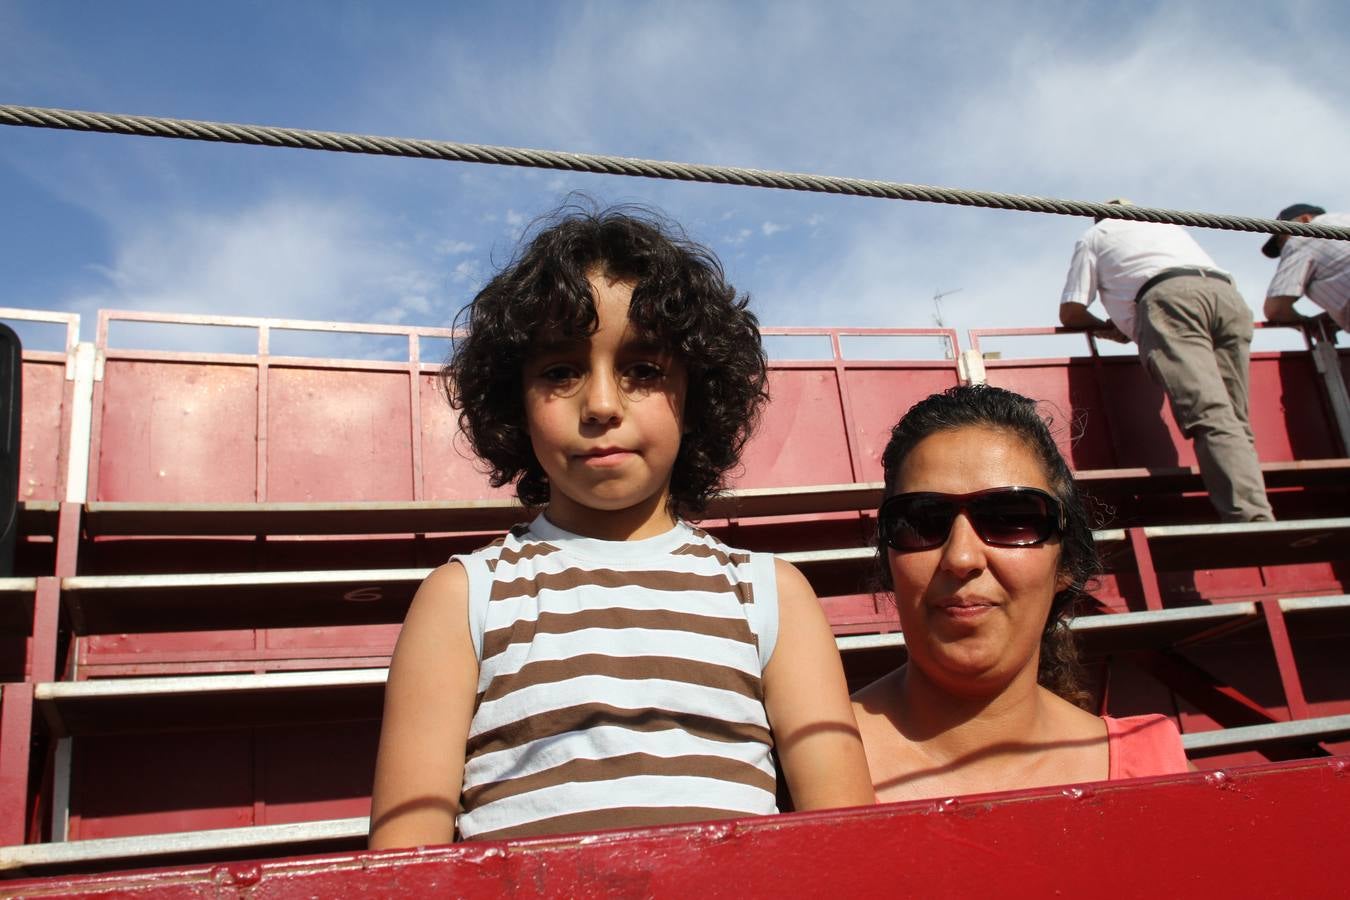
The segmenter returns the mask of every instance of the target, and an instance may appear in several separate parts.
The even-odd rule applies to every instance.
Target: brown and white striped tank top
[[[456,557],[468,572],[470,629],[480,664],[477,700],[468,738],[458,829],[464,839],[484,839],[672,823],[776,812],[774,767],[761,676],[777,637],[778,607],[773,557],[730,549],[707,533],[682,523],[663,535],[639,541],[615,542],[586,538],[560,530],[541,516],[473,554]]]

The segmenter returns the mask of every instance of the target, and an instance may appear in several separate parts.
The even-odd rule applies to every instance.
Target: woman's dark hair
[[[1034,401],[1011,391],[986,385],[957,386],[919,401],[894,427],[882,457],[887,497],[894,493],[897,476],[905,459],[924,438],[938,432],[967,427],[983,427],[1006,431],[1019,436],[1040,461],[1052,491],[1063,507],[1065,524],[1061,537],[1060,571],[1071,583],[1054,596],[1040,644],[1038,683],[1074,704],[1088,709],[1089,696],[1081,687],[1077,648],[1067,624],[1080,597],[1086,594],[1090,580],[1101,570],[1088,516],[1068,467]],[[877,536],[878,561],[883,585],[893,588],[885,543]]]
[[[522,370],[534,341],[543,332],[572,337],[593,334],[599,325],[589,275],[594,272],[635,283],[628,318],[641,337],[668,349],[684,361],[688,383],[683,415],[684,434],[671,476],[672,511],[681,516],[700,513],[738,461],[767,395],[767,366],[756,317],[747,308],[749,300],[727,283],[720,263],[708,249],[689,240],[680,228],[649,209],[627,206],[600,209],[585,199],[570,202],[535,224],[516,256],[456,317],[456,326],[466,332],[440,373],[444,390],[475,453],[488,464],[493,487],[515,482],[518,496],[525,505],[542,506],[549,498],[548,478],[534,455],[525,422]]]

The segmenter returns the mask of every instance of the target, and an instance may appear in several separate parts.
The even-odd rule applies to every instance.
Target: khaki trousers
[[[1222,521],[1273,520],[1249,422],[1248,390],[1250,346],[1253,330],[1251,311],[1235,287],[1218,279],[1184,276],[1162,281],[1140,300],[1138,339],[1139,351],[1151,378],[1166,391],[1176,422],[1193,442],[1203,480]]]

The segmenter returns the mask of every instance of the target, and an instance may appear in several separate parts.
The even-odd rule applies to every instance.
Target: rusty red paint
[[[833,364],[809,369],[773,370],[770,374],[769,388],[773,401],[765,411],[760,425],[743,455],[743,472],[736,481],[737,487],[750,488],[789,484],[807,485],[848,483],[853,480],[849,448]]]
[[[858,462],[857,480],[863,482],[882,481],[881,455],[890,437],[891,430],[904,412],[915,403],[929,395],[957,385],[958,375],[953,360],[943,368],[868,366],[856,363],[845,368],[842,375],[842,390],[849,403],[851,428],[845,432]]]
[[[1159,586],[1158,576],[1154,568],[1151,550],[1143,528],[1129,528],[1126,533],[1134,559],[1136,572],[1140,580],[1145,608],[1151,610],[1163,609],[1163,601]]]
[[[1342,850],[1348,834],[1342,811],[1350,804],[1350,764],[1340,759],[1125,782],[711,824],[401,851],[354,853],[261,862],[201,865],[135,874],[52,878],[10,882],[5,890],[28,896],[78,896],[306,898],[316,896],[454,896],[466,898],[513,896],[961,896],[995,892],[1001,897],[1132,895],[1165,891],[1181,895],[1322,896],[1344,882],[1350,869]],[[1215,850],[1215,858],[1197,851],[1197,839]]]
[[[77,574],[79,561],[81,510],[81,504],[63,501],[59,508],[55,575],[68,576]]]
[[[256,432],[253,422],[257,393],[257,373],[253,367],[164,362],[107,360],[102,388],[102,405],[95,413],[101,424],[97,490],[91,499],[175,502],[246,502],[254,500]]]
[[[273,501],[379,500],[413,500],[413,486],[408,377],[405,372],[336,371],[284,366],[274,363],[268,369],[268,466],[267,499]]]
[[[1278,599],[1264,599],[1259,604],[1267,626],[1288,708],[1292,719],[1300,719],[1309,717],[1309,710],[1283,614]]]
[[[514,495],[509,487],[491,488],[478,466],[467,440],[459,428],[456,411],[450,407],[437,377],[433,374],[424,372],[418,378],[418,403],[420,426],[423,498],[429,500],[509,498]]]
[[[469,456],[431,370],[415,364],[286,359],[269,356],[266,335],[278,320],[250,320],[259,330],[259,356],[110,350],[106,380],[95,385],[93,488],[106,462],[106,490],[91,491],[91,499],[216,500],[274,499],[272,487],[301,496],[451,499],[496,496]],[[773,403],[747,457],[739,486],[790,486],[880,479],[878,456],[893,423],[912,402],[957,382],[955,360],[879,362],[841,359],[839,337],[854,334],[935,336],[943,331],[769,329],[765,333],[829,336],[832,359],[772,363]],[[240,795],[212,807],[207,787],[180,777],[176,790],[148,783],[132,796],[90,787],[119,777],[152,747],[171,755],[176,734],[146,731],[101,758],[101,738],[76,737],[76,832],[110,836],[206,826],[224,808],[227,822],[295,821],[361,813],[371,766],[363,751],[334,754],[332,772],[308,771],[303,749],[270,752],[267,738],[241,727],[213,731],[205,744],[249,749],[206,759]],[[1177,432],[1160,394],[1133,358],[989,361],[989,380],[1045,399],[1060,421],[1082,411],[1085,431],[1065,450],[1079,469],[1135,467],[1135,473],[1190,466],[1190,444]],[[387,660],[396,625],[221,632],[106,634],[77,639],[81,677],[380,666]],[[79,505],[63,505],[56,552],[58,573],[302,569],[352,563],[374,566],[434,565],[459,548],[440,538],[209,540],[81,540]],[[1283,718],[1276,656],[1262,647],[1188,648],[1190,670],[1163,683],[1117,667],[1110,670],[1113,712],[1174,710],[1188,730]],[[1140,533],[1098,595],[1117,612],[1144,593],[1147,608],[1345,591],[1344,564],[1329,560],[1262,570],[1252,567],[1156,572]],[[1325,455],[1327,428],[1308,360],[1298,355],[1256,355],[1253,364],[1253,414],[1260,427],[1264,460]],[[869,536],[870,518],[852,513],[719,522],[733,542],[775,550],[856,546]],[[1343,655],[1334,640],[1294,633],[1286,643],[1318,715],[1349,711]],[[840,634],[893,631],[894,611],[842,566],[817,574],[832,622]],[[1169,488],[1140,508],[1155,516],[1212,516],[1202,495],[1183,498]],[[1331,511],[1336,481],[1310,482],[1296,472],[1289,482],[1312,515]],[[328,447],[307,470],[312,432],[363,433],[353,460]],[[55,668],[55,627],[48,606],[35,627],[32,655],[43,673]],[[851,667],[851,677],[900,662],[904,652],[887,650]],[[325,418],[310,398],[328,392],[358,398]],[[209,425],[180,415],[183,405],[216,402]],[[144,457],[147,453],[177,468],[170,487]],[[224,868],[220,877],[242,885],[255,870]],[[241,324],[222,317],[182,317],[196,324]],[[1095,483],[1109,488],[1114,476],[1100,472]],[[1199,697],[1200,712],[1175,698]],[[70,383],[64,381],[62,409],[69,408]],[[1112,434],[1106,422],[1130,423]],[[1252,677],[1232,680],[1238,667]],[[268,885],[267,868],[255,883]]]
[[[42,577],[37,579],[33,613],[32,650],[29,665],[30,680],[36,682],[56,680],[58,669],[57,651],[60,608],[59,578],[54,577]]]
[[[21,463],[17,496],[20,501],[63,499],[66,436],[69,428],[69,406],[66,402],[66,366],[64,361],[38,361],[25,354],[23,366],[21,442]]]
[[[0,686],[0,809],[6,812],[0,816],[0,846],[24,843],[28,804],[28,785],[33,707],[33,687],[31,683],[11,683]]]
[[[1162,393],[1133,356],[1092,359],[1086,357],[988,360],[988,382],[1040,399],[1061,419],[1072,413],[1079,419],[1070,442],[1067,428],[1063,448],[1077,469],[1137,466],[1161,467],[1195,465],[1194,449],[1178,428]],[[1264,462],[1337,456],[1335,433],[1321,399],[1320,379],[1308,354],[1252,353],[1249,406],[1258,455]],[[980,329],[969,332],[971,345],[978,350],[981,337],[1039,337],[1082,332],[1049,328]],[[1130,424],[1111,430],[1110,422]]]

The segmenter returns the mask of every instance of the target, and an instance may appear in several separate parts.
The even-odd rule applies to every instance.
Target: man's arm
[[[1299,298],[1292,296],[1269,296],[1264,300],[1263,312],[1267,321],[1280,324],[1299,324],[1310,318],[1294,310],[1294,305]]]
[[[1128,343],[1129,339],[1112,322],[1098,318],[1081,303],[1068,302],[1060,304],[1059,311],[1060,322],[1064,327],[1093,331],[1096,337],[1108,339],[1121,343]]]

